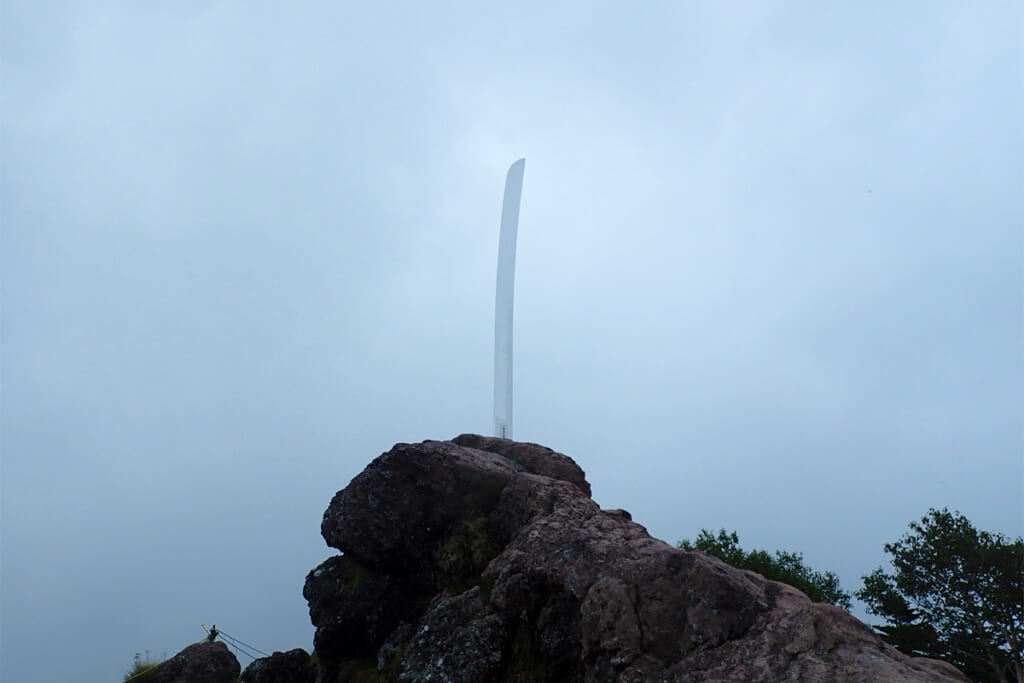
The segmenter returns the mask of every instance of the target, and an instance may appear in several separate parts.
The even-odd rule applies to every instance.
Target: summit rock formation
[[[171,658],[160,664],[142,679],[154,683],[233,683],[239,679],[240,663],[223,642],[200,642],[188,646]]]
[[[959,671],[944,662],[905,656],[883,642],[869,627],[838,607],[813,602],[794,588],[730,566],[699,552],[685,552],[653,538],[623,510],[603,510],[590,498],[590,487],[581,468],[570,458],[539,445],[464,434],[452,440],[398,445],[375,459],[330,501],[320,530],[328,545],[341,551],[308,574],[304,589],[314,627],[318,683],[369,681],[484,683],[492,681],[610,682],[853,681],[921,682],[967,681]]]

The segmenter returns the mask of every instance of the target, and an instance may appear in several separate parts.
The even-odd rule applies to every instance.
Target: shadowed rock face
[[[286,652],[274,652],[272,655],[254,660],[241,674],[241,683],[315,683],[316,671],[308,653],[301,649],[294,649]]]
[[[156,683],[233,683],[239,678],[240,664],[224,643],[218,642],[202,642],[189,645],[171,658],[155,667],[153,679]]]
[[[581,469],[569,458],[541,446],[465,434],[451,441],[399,445],[377,458],[333,499],[323,518],[322,533],[329,545],[343,551],[308,574],[304,591],[316,631],[320,683],[348,681],[595,681],[645,682],[650,681],[967,681],[954,667],[932,660],[906,657],[884,643],[869,628],[838,607],[814,603],[793,588],[729,566],[701,553],[687,553],[654,539],[623,510],[600,510]]]

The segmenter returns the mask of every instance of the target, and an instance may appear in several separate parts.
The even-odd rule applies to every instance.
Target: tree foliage
[[[689,551],[701,551],[716,557],[735,567],[756,572],[772,580],[788,584],[804,592],[815,602],[827,602],[848,610],[851,606],[851,596],[840,588],[838,577],[832,572],[817,572],[806,566],[801,553],[777,551],[772,555],[763,550],[743,551],[736,532],[727,533],[723,528],[715,535],[703,528],[695,543],[685,539],[678,544],[679,548]]]
[[[921,520],[910,524],[911,531],[896,542],[883,546],[895,570],[889,574],[880,567],[863,578],[864,586],[854,595],[867,604],[869,613],[885,618],[887,624],[874,626],[888,642],[906,654],[944,659],[955,665],[974,681],[1008,683],[1014,681],[1024,683],[1024,662],[1021,657],[1024,644],[1024,541],[978,530],[960,513],[931,509]]]

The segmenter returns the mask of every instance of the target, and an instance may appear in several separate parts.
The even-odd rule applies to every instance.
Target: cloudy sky
[[[709,528],[735,529],[744,546],[802,551],[812,567],[836,571],[848,591],[885,558],[882,547],[933,506],[960,510],[981,528],[1017,536],[1023,532],[1024,278],[1024,12],[1017,2],[668,2],[480,3],[62,2],[14,1],[0,8],[2,63],[2,243],[2,680],[7,681],[118,681],[136,653],[173,654],[212,624],[265,651],[311,646],[312,632],[301,590],[305,574],[332,553],[319,536],[319,520],[333,493],[393,443],[491,430],[494,277],[502,187],[508,164],[526,156],[516,279],[515,435],[566,452],[584,466],[600,505],[626,508],[654,535],[673,543]]]

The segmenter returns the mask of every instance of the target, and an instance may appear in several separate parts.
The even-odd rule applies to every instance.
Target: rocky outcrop
[[[154,670],[152,680],[156,683],[234,683],[239,678],[240,663],[223,642],[200,642],[188,646],[171,658],[158,665]]]
[[[309,654],[304,650],[300,648],[284,652],[274,652],[270,656],[256,659],[246,667],[241,676],[241,683],[314,683],[316,676],[316,669]]]
[[[937,661],[905,657],[884,643],[866,626],[839,608],[814,603],[795,589],[731,567],[705,554],[684,552],[650,537],[624,510],[600,510],[581,469],[570,458],[540,446],[466,434],[450,442],[401,443],[375,460],[330,502],[321,526],[326,543],[342,552],[308,574],[304,591],[314,626],[320,683],[351,681],[451,681],[457,683],[496,681],[618,682],[677,681],[967,681],[955,668]]]

